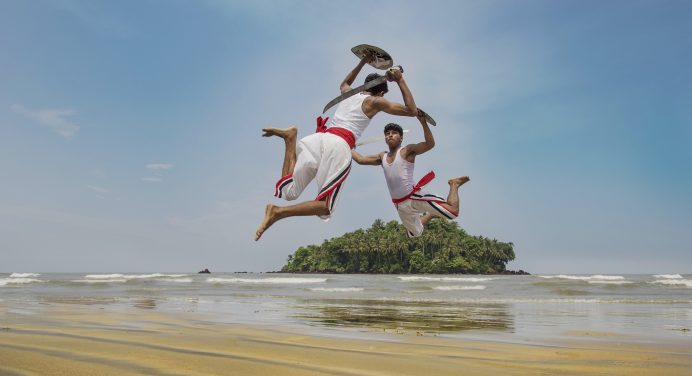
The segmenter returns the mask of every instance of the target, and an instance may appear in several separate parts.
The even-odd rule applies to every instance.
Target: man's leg
[[[277,136],[283,138],[285,143],[285,154],[283,163],[281,176],[283,177],[292,174],[296,163],[296,152],[297,130],[298,129],[294,126],[282,129],[278,128],[265,128],[261,130],[264,132],[261,136],[266,137]]]
[[[426,213],[428,214],[423,215],[421,219],[421,221],[424,227],[431,219],[432,219],[436,216],[431,213]]]
[[[440,203],[444,208],[453,213],[459,214],[460,203],[458,191],[459,187],[469,181],[471,179],[467,176],[464,176],[451,179],[448,182],[450,189],[446,203]],[[427,213],[420,219],[424,226],[433,218],[436,216],[431,213]]]
[[[259,240],[263,233],[273,224],[279,220],[285,218],[295,216],[328,215],[329,211],[326,201],[308,201],[293,205],[282,207],[270,204],[267,205],[265,209],[265,216],[263,221],[260,225],[256,232],[255,241]]]
[[[459,187],[469,181],[471,179],[467,176],[463,176],[448,180],[449,187],[450,185],[450,190],[448,195],[446,204],[441,204],[446,208],[451,211],[458,214],[459,210],[460,203],[458,191]]]

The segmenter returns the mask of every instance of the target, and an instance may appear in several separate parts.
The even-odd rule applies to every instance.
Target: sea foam
[[[654,275],[655,278],[676,279],[682,279],[683,277],[679,274],[660,274],[658,275]]]
[[[91,274],[84,277],[86,279],[92,279],[96,280],[101,279],[137,279],[164,278],[177,278],[187,276],[187,274],[170,274],[155,273],[151,274],[140,274],[138,275],[134,274],[130,275],[122,274]]]
[[[585,276],[563,275],[557,275],[553,276],[549,275],[540,275],[537,277],[548,279],[558,279],[581,280],[585,281],[596,280],[604,281],[613,280],[623,280],[626,279],[622,276],[597,275]]]
[[[28,278],[0,278],[0,286],[3,286],[15,284],[22,284],[37,283],[46,282],[38,279]]]
[[[466,286],[459,286],[453,285],[451,286],[437,286],[432,289],[447,291],[458,290],[483,290],[487,287],[482,285]]]
[[[497,278],[485,277],[437,277],[415,276],[401,276],[397,277],[402,281],[434,281],[457,282],[480,282],[493,280]]]
[[[23,278],[34,277],[38,277],[41,275],[38,273],[13,273],[8,277],[13,278]]]
[[[193,279],[189,278],[156,278],[155,280],[157,281],[166,282],[185,283],[191,283]]]
[[[635,282],[624,280],[588,280],[587,282],[590,284],[604,284],[619,285],[630,284]]]
[[[661,284],[666,285],[679,286],[683,285],[687,287],[692,287],[692,280],[682,279],[665,279],[661,280],[657,280],[650,283]]]
[[[356,287],[336,288],[323,288],[319,287],[321,288],[310,288],[309,290],[313,291],[328,292],[359,292],[364,290],[365,289]]]
[[[98,279],[87,279],[73,280],[70,282],[79,283],[83,283],[96,284],[103,283],[101,284],[110,283],[122,283],[127,282],[127,279],[117,278],[112,278],[108,279],[104,278],[100,278]]]
[[[260,284],[299,284],[318,283],[322,283],[326,282],[327,278],[283,278],[279,277],[275,278],[219,278],[213,277],[207,279],[207,282],[214,283],[237,283]]]

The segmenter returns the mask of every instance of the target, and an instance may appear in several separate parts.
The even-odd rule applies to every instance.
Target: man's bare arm
[[[355,79],[362,69],[365,64],[368,63],[374,59],[373,55],[366,53],[355,68],[350,72],[347,75],[342,82],[340,86],[340,90],[342,94],[347,91],[351,90],[351,86]]]
[[[415,155],[419,155],[424,153],[432,149],[435,145],[435,141],[432,133],[429,127],[425,118],[422,113],[418,112],[417,118],[421,124],[424,134],[424,141],[416,144],[411,144],[406,146],[406,156],[405,158],[411,162],[415,159]]]
[[[354,150],[352,150],[352,154],[353,160],[355,160],[357,164],[364,165],[381,165],[382,161],[382,152],[376,155],[364,156],[363,156]]]
[[[404,101],[404,105],[386,100],[385,98],[381,97],[374,98],[373,103],[373,107],[378,110],[394,115],[403,116],[416,116],[418,112],[413,96],[404,79],[400,70],[391,70],[390,72],[393,81],[397,82],[402,94]]]

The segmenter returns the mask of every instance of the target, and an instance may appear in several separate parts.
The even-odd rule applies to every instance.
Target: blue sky
[[[261,127],[297,125],[302,136],[314,131],[314,119],[326,102],[338,93],[338,84],[357,61],[348,49],[364,42],[385,48],[404,69],[417,104],[435,116],[437,147],[417,160],[417,177],[433,168],[439,176],[428,189],[446,195],[448,177],[470,174],[472,181],[461,189],[462,213],[458,221],[468,232],[514,242],[517,259],[508,267],[538,273],[692,273],[692,247],[688,237],[692,226],[692,47],[692,3],[684,1],[512,1],[352,2],[348,4],[322,1],[270,2],[194,1],[7,1],[0,4],[0,272],[39,271],[194,271],[206,267],[221,271],[264,271],[278,269],[298,246],[318,242],[370,224],[375,218],[396,219],[380,169],[355,165],[332,221],[325,223],[315,218],[293,218],[277,223],[256,244],[252,239],[267,202],[282,203],[271,196],[280,171],[283,149],[279,140],[260,138]],[[376,137],[385,123],[396,120],[410,130],[406,139],[415,142],[423,137],[415,120],[377,116],[363,138]],[[384,145],[363,145],[361,153],[377,153]],[[402,101],[395,87],[388,98]],[[313,198],[313,186],[302,197]],[[358,80],[374,69],[366,67]]]

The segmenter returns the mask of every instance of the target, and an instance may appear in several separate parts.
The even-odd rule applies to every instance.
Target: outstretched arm
[[[378,110],[383,111],[389,114],[401,116],[416,116],[418,111],[412,94],[406,83],[400,70],[394,70],[390,70],[391,80],[397,82],[404,100],[404,105],[398,104],[400,103],[391,102],[382,97],[376,97],[373,102],[373,107]]]
[[[363,156],[354,150],[352,150],[352,157],[358,164],[363,165],[381,165],[382,161],[382,157],[383,153],[382,152],[376,155]]]
[[[342,82],[340,86],[340,90],[342,94],[347,91],[351,90],[351,86],[359,73],[365,64],[371,62],[375,57],[371,54],[366,52],[366,53],[355,68],[350,72],[347,75]]]
[[[415,155],[419,155],[424,153],[430,150],[434,147],[435,143],[433,135],[427,123],[424,115],[418,110],[417,118],[420,122],[423,129],[424,135],[424,141],[416,144],[411,144],[406,146],[406,159],[410,162],[415,159]]]

